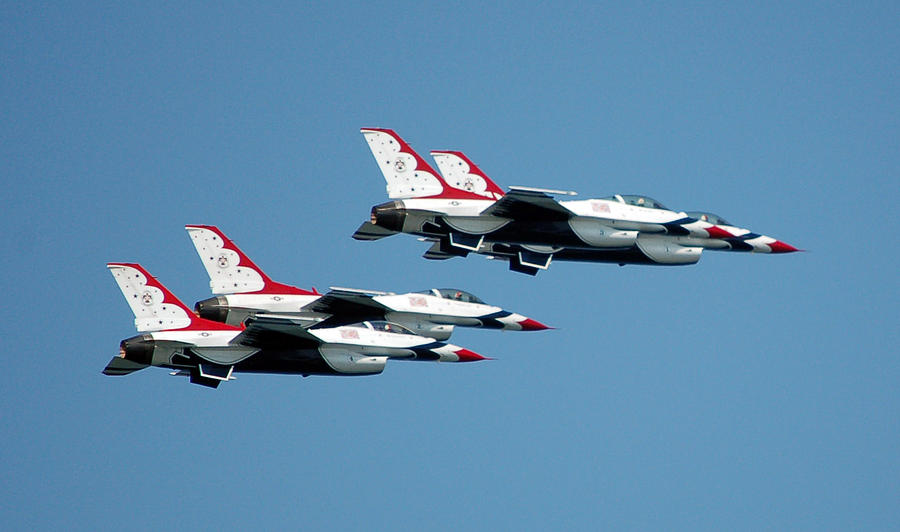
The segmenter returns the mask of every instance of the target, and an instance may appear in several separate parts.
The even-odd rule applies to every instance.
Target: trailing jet
[[[307,329],[290,317],[271,315],[250,317],[242,328],[198,317],[160,283],[138,264],[110,263],[109,268],[135,316],[135,325],[140,335],[121,341],[119,355],[113,358],[102,372],[107,375],[125,375],[153,365],[174,370],[172,374],[189,376],[192,383],[215,388],[222,382],[231,379],[234,372],[314,375],[369,375],[382,373],[388,359],[457,362],[477,361],[486,358],[469,350],[414,334],[401,326],[381,321],[370,321],[327,328]]]
[[[675,212],[647,196],[617,195],[599,199],[558,201],[552,196],[575,196],[574,192],[511,186],[506,194],[461,152],[431,151],[441,173],[437,172],[391,129],[363,128],[362,133],[386,181],[388,195],[393,201],[374,206],[369,221],[363,223],[353,236],[357,240],[375,240],[402,232],[418,236],[433,244],[423,256],[428,259],[444,259],[476,253],[508,261],[511,270],[532,275],[548,268],[553,260],[634,264],[680,265],[697,263],[704,249],[766,253],[787,253],[799,250],[788,244],[738,227],[709,212]]]
[[[419,334],[439,340],[448,340],[455,326],[530,331],[549,329],[545,325],[527,317],[485,303],[470,293],[456,289],[435,289],[405,294],[334,287],[324,295],[315,290],[305,290],[273,281],[218,228],[206,225],[187,225],[186,229],[210,278],[210,288],[215,296],[197,303],[195,309],[201,317],[234,325],[240,324],[249,317],[261,314],[289,315],[311,328],[332,327],[360,321],[383,320],[401,325]]]

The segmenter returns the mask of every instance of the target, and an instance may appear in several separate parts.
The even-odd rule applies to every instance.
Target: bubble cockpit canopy
[[[717,225],[734,226],[732,224],[720,216],[712,213],[700,211],[691,211],[686,213],[690,217],[712,224]]]
[[[662,203],[647,196],[639,195],[618,195],[602,198],[603,199],[611,201],[615,201],[626,204],[640,207],[665,210],[670,210],[662,204]]]
[[[365,328],[379,331],[399,334],[416,335],[410,329],[392,322],[377,320],[375,321],[367,321],[355,323],[348,326],[353,327]]]
[[[421,291],[417,293],[429,295],[434,295],[446,299],[456,300],[464,302],[473,303],[484,304],[484,302],[474,295],[464,291],[456,289],[434,289]]]

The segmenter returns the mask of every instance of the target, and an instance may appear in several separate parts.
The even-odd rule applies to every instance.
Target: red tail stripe
[[[430,152],[433,154],[450,154],[458,157],[465,161],[470,166],[470,172],[483,178],[487,184],[486,191],[502,196],[504,195],[504,191],[495,183],[473,162],[461,152],[457,151],[452,151],[437,150]]]
[[[319,295],[317,291],[309,291],[274,281],[248,257],[219,229],[215,226],[207,225],[189,225],[185,227],[195,227],[209,230],[213,232],[223,240],[224,248],[236,252],[239,257],[239,266],[251,268],[261,276],[264,282],[264,287],[255,293],[265,294],[272,293],[298,295]]]
[[[163,303],[178,306],[186,312],[191,321],[189,326],[176,330],[242,330],[242,328],[229,325],[205,319],[198,316],[151,274],[139,264],[135,263],[110,263],[106,266],[119,266],[132,268],[140,272],[147,280],[146,284],[162,291],[164,296]]]
[[[375,131],[385,133],[391,136],[397,141],[400,146],[400,151],[408,154],[414,157],[416,161],[416,171],[423,171],[432,174],[440,183],[444,191],[437,195],[426,197],[422,199],[475,199],[484,200],[486,197],[463,190],[457,189],[448,185],[441,175],[434,169],[393,130],[385,128],[362,128],[362,131]]]

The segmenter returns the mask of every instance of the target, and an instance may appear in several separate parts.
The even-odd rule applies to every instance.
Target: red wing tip
[[[526,318],[524,321],[518,322],[523,331],[537,331],[542,330],[553,329],[553,327],[550,327],[530,318]]]
[[[389,134],[396,136],[396,134],[393,130],[388,128],[372,127],[364,127],[360,129],[360,133],[364,133],[368,131],[388,133]]]
[[[731,233],[727,231],[716,225],[705,229],[711,238],[731,238],[735,236]]]
[[[490,360],[490,359],[479,354],[464,348],[463,348],[455,352],[455,353],[459,360],[459,362],[471,362],[485,360]]]
[[[783,242],[777,240],[767,245],[771,248],[771,253],[788,253],[802,251],[802,250]]]

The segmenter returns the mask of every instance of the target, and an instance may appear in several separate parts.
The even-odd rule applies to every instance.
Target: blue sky
[[[3,367],[0,390],[0,525],[8,529],[296,528],[345,530],[650,529],[896,529],[900,524],[897,271],[900,11],[896,3],[598,5],[362,2],[336,6],[24,5],[0,6],[0,177]],[[382,376],[361,378],[243,376],[213,392],[153,369],[120,379],[99,374],[122,339],[134,335],[133,319],[104,264],[110,261],[139,261],[188,304],[209,296],[206,276],[183,228],[186,223],[217,224],[276,280],[305,287],[334,285],[398,291],[452,286],[559,328],[542,333],[456,332],[453,342],[497,359],[470,365],[391,363]],[[405,235],[365,244],[349,238],[372,206],[385,200],[384,183],[358,131],[363,126],[393,127],[418,150],[461,149],[498,183],[578,190],[582,199],[618,193],[645,193],[676,209],[706,210],[810,252],[779,256],[708,253],[693,267],[665,268],[557,263],[534,279],[479,257],[435,263],[423,260],[424,245]]]

